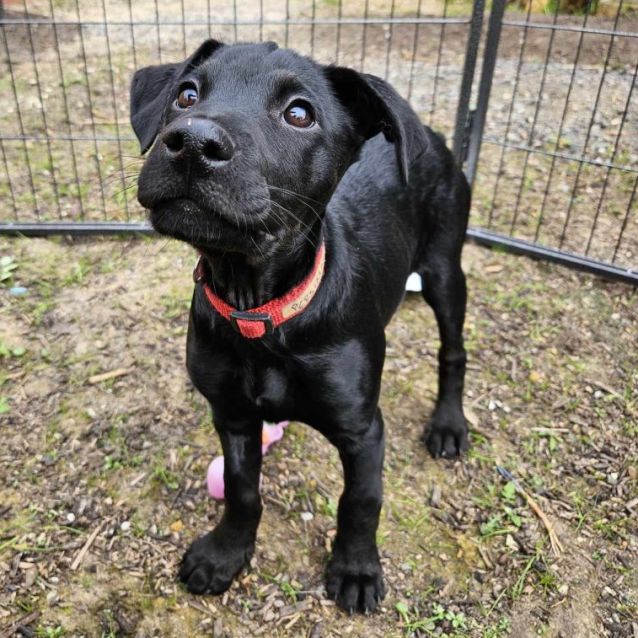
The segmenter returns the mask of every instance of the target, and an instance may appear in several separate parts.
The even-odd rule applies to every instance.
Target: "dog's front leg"
[[[374,417],[367,427],[353,435],[350,427],[348,434],[330,438],[338,448],[344,470],[344,490],[341,496],[338,511],[338,528],[327,570],[327,593],[341,607],[351,613],[356,610],[366,612],[375,610],[378,603],[385,595],[382,572],[376,542],[376,537],[382,500],[382,470],[384,451],[383,421],[381,411],[377,408]]]
[[[199,594],[206,593],[219,594],[227,590],[233,579],[244,566],[248,564],[253,553],[257,529],[261,516],[262,508],[259,490],[259,479],[262,459],[261,448],[262,422],[257,419],[230,419],[216,412],[214,422],[220,437],[224,454],[225,507],[223,516],[215,529],[193,542],[182,560],[179,576],[190,592]]]

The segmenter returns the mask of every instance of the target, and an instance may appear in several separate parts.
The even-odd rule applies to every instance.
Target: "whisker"
[[[295,214],[284,206],[278,203],[273,201],[266,198],[261,198],[265,201],[272,205],[276,206],[284,212],[289,215],[295,220],[304,228],[310,232],[313,228],[308,224],[302,220],[298,218]],[[277,221],[279,222],[280,226],[284,227],[286,219],[282,217],[271,208],[271,212]]]
[[[268,188],[296,196],[297,198],[314,202],[321,205],[323,203],[319,201],[296,192],[291,190],[279,187],[273,185],[267,184]]]

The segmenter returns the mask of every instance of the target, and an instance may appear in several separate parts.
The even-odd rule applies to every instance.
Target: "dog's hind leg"
[[[458,201],[453,201],[454,207],[459,207],[451,214],[458,213],[456,218],[447,217],[448,225],[436,225],[429,237],[421,255],[419,272],[423,282],[423,297],[434,311],[439,329],[441,342],[439,351],[438,394],[434,411],[424,433],[425,444],[433,457],[454,457],[468,449],[468,429],[462,406],[464,380],[466,365],[466,353],[463,340],[463,331],[467,294],[465,277],[461,267],[461,251],[464,238],[469,200],[465,190],[461,188]]]

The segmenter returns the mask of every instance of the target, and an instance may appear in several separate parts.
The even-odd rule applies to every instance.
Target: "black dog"
[[[187,367],[194,385],[210,402],[225,457],[226,511],[217,527],[194,542],[184,556],[179,576],[192,593],[222,593],[251,557],[262,510],[259,491],[262,421],[300,420],[319,430],[339,449],[346,483],[338,507],[338,529],[327,571],[327,592],[345,610],[374,610],[385,592],[375,538],[382,500],[383,422],[378,402],[385,347],[384,329],[402,300],[407,276],[414,270],[423,276],[425,299],[437,316],[441,339],[438,399],[424,438],[431,455],[454,457],[469,446],[461,401],[466,359],[462,335],[466,297],[465,281],[460,262],[471,198],[467,182],[440,138],[422,124],[406,102],[383,80],[345,68],[321,65],[272,43],[227,46],[209,39],[184,63],[146,67],[136,72],[131,89],[131,120],[144,152],[153,146],[140,175],[138,197],[157,232],[190,242],[200,253],[187,339]]]

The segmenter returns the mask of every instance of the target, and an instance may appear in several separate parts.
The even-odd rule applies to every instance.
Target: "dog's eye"
[[[290,125],[299,128],[310,128],[315,122],[315,118],[311,106],[306,102],[300,100],[296,100],[288,106],[284,113],[284,120]]]
[[[188,85],[183,88],[180,92],[177,99],[177,104],[180,108],[185,109],[190,107],[194,105],[197,101],[198,97],[198,93],[196,88],[192,85]]]

